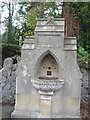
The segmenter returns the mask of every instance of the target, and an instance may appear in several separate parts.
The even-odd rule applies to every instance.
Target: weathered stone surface
[[[49,17],[47,21],[47,19],[39,19],[36,27],[35,32],[43,31],[44,32],[48,32],[53,31],[54,32],[55,31],[60,32],[60,31],[64,32],[64,19],[63,18],[59,19],[61,18],[54,18],[56,19],[50,18],[49,20]]]
[[[87,70],[81,69],[83,77],[82,76],[81,89],[81,101],[83,102],[88,101],[89,95],[88,97],[89,93],[89,77],[88,76],[89,72],[85,71]]]
[[[21,58],[18,58],[17,61],[17,67],[19,63],[21,59]]]
[[[4,66],[0,73],[2,73],[0,76],[0,80],[2,88],[2,103],[6,103],[13,104],[15,101],[15,96],[16,82],[16,73],[15,72],[17,68],[17,64],[13,64],[13,62],[12,58],[6,58],[4,62],[4,65],[2,66]]]
[[[2,112],[1,113],[2,105],[1,107],[2,99],[2,89],[1,84],[2,74],[2,70],[4,69],[1,69],[0,72],[0,116]]]
[[[17,67],[17,64],[13,64],[13,66],[12,70],[15,71],[16,71]]]
[[[77,43],[76,37],[65,37],[64,40],[64,45],[76,45]]]
[[[6,58],[4,62],[4,66],[2,67],[10,69],[9,68],[11,69],[13,65],[13,61],[12,58]]]
[[[27,50],[30,49],[28,50],[33,49],[35,48],[35,45],[33,44],[24,44],[22,48],[22,50],[25,49]]]
[[[64,50],[67,51],[76,51],[77,50],[77,46],[75,45],[64,45]]]

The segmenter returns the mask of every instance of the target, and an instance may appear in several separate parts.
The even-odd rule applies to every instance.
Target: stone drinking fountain
[[[40,115],[42,115],[42,117],[46,117],[44,116],[50,117],[51,113],[51,101],[53,93],[59,90],[60,90],[64,83],[64,80],[60,80],[56,78],[52,77],[54,78],[50,77],[52,78],[48,77],[42,77],[36,80],[31,80],[32,84],[35,89],[39,91],[41,103],[40,104]],[[45,106],[47,107],[44,107]]]
[[[56,18],[50,17],[46,19],[38,19],[34,37],[32,36],[26,36],[22,49],[22,53],[21,60],[18,66],[18,68],[16,72],[16,96],[15,109],[11,116],[13,117],[11,118],[79,118],[80,116],[80,107],[81,85],[81,80],[82,76],[78,66],[77,63],[77,44],[76,37],[65,37],[64,34],[64,19],[62,18]]]

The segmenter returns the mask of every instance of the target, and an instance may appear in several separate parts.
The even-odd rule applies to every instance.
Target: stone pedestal
[[[53,93],[54,92],[45,92],[39,91],[40,97],[40,115],[43,116],[41,115],[50,117],[51,115],[51,102],[53,101],[51,101]]]

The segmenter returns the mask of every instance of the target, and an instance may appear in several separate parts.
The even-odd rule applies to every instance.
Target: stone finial
[[[54,24],[54,17],[52,16],[47,18],[47,23],[45,24]]]

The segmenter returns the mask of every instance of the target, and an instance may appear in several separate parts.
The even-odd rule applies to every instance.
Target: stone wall
[[[4,61],[3,69],[2,69],[0,73],[2,76],[1,78],[0,76],[1,80],[0,78],[2,89],[2,102],[5,103],[13,104],[15,100],[15,96],[16,82],[16,77],[15,72],[17,68],[17,64],[13,64],[13,62],[12,58],[6,58]]]
[[[4,61],[4,65],[2,69],[0,71],[0,83],[2,87],[2,102],[5,103],[14,104],[15,100],[15,96],[16,90],[15,92],[16,86],[16,76],[15,72],[17,68],[18,64],[17,62],[17,64],[13,64],[13,62],[12,58],[6,58]],[[82,69],[81,71],[83,75],[81,89],[81,101],[83,102],[88,101],[88,72],[86,70]]]
[[[89,78],[88,80],[89,70],[88,73],[85,69],[81,69],[82,75],[83,75],[81,87],[81,101],[84,102],[90,100],[88,99],[89,95],[88,97],[89,91]]]

